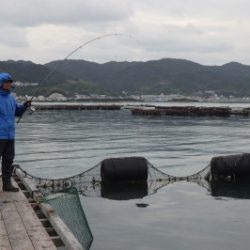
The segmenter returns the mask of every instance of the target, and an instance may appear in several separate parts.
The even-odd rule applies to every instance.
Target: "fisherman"
[[[26,101],[22,104],[17,104],[15,98],[11,93],[11,91],[14,87],[12,78],[10,74],[6,73],[0,73],[0,157],[2,161],[2,175],[3,191],[13,192],[17,192],[20,190],[13,186],[11,182],[11,177],[13,170],[13,161],[15,153],[14,154],[15,134],[15,116],[20,116],[24,113],[27,108],[31,106],[31,101]]]

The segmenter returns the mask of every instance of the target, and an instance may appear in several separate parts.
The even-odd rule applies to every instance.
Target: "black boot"
[[[9,176],[2,176],[3,188],[2,187],[3,191],[10,192],[18,192],[19,190],[19,188],[14,187],[11,183],[11,177]]]

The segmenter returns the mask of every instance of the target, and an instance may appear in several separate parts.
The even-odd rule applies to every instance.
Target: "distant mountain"
[[[17,81],[29,83],[39,83],[39,86],[17,87],[16,90],[17,94],[22,95],[26,94],[31,95],[42,95],[47,96],[55,92],[61,93],[67,96],[72,96],[74,93],[79,92],[89,94],[93,92],[100,93],[106,93],[93,83],[90,83],[81,79],[69,76],[63,73],[52,70],[45,66],[40,64],[36,64],[30,61],[14,61],[10,60],[8,61],[0,61],[0,72],[9,72],[15,79]],[[50,73],[55,72],[52,74]]]
[[[40,82],[48,75],[51,70],[46,67],[45,66],[40,64],[36,64],[30,61],[21,61],[23,60],[17,61],[10,60],[8,61],[1,61],[0,64],[0,70],[2,71],[6,71],[13,75],[18,80],[24,82]],[[65,75],[61,73],[57,72],[49,79],[49,83],[54,83],[61,82],[65,81]]]
[[[125,91],[131,94],[158,94],[163,93],[168,94],[172,93],[185,94],[193,94],[199,92],[210,91],[214,91],[218,94],[240,96],[250,96],[250,66],[244,65],[236,62],[232,62],[219,66],[206,66],[186,60],[178,59],[163,59],[144,62],[108,62],[102,64],[80,60],[53,61],[44,65],[38,64],[28,61],[4,61],[0,62],[0,71],[6,71],[11,73],[18,81],[27,82],[36,82],[40,83],[39,87],[20,87],[16,89],[18,93],[48,95],[55,91],[71,97],[74,93],[85,94],[97,93],[98,94],[109,94],[118,95]],[[60,65],[47,81],[43,80],[59,65]]]
[[[102,64],[95,63],[82,60],[66,60],[63,67],[58,70],[72,77],[76,77],[88,81],[93,82],[108,92],[115,94],[124,91],[137,94],[153,94],[168,93],[191,94],[200,91],[215,91],[219,94],[241,96],[246,95],[250,95],[250,66],[244,65],[239,63],[233,62],[220,66],[206,66],[186,60],[176,59],[163,59],[154,61],[140,62],[110,62]],[[51,68],[61,61],[54,61],[45,65]]]

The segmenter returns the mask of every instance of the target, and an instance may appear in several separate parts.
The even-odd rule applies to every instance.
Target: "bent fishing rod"
[[[133,37],[129,34],[121,33],[114,33],[110,34],[107,34],[100,36],[94,38],[82,44],[73,50],[68,54],[50,71],[49,72],[42,80],[40,84],[41,85],[42,85],[47,82],[52,75],[62,66],[67,59],[78,51],[82,48],[91,43],[104,38],[114,36],[126,36],[130,38],[132,38]],[[33,94],[29,101],[28,99],[27,101],[31,103],[35,96],[35,94],[38,90],[34,93]],[[25,112],[18,118],[17,123],[20,123],[21,120]],[[31,105],[30,108],[31,112],[34,112],[34,110]]]

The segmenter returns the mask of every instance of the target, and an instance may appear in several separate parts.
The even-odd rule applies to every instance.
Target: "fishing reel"
[[[26,110],[24,112],[28,111],[28,114],[32,115],[36,110],[36,109],[33,105],[32,107],[32,103],[33,97],[29,99],[29,98],[26,94],[25,96],[26,100],[25,101],[23,104],[25,107],[26,105]],[[23,114],[22,114],[17,121],[17,124],[20,123],[21,120],[23,116]]]
[[[29,109],[29,114],[33,114],[36,110],[37,109],[33,106],[30,106]]]
[[[32,99],[33,99],[32,97],[29,101],[29,98],[26,94],[25,96],[26,100],[25,103],[30,102],[31,104],[31,105],[27,107],[27,111],[28,110],[30,115],[32,115],[36,110],[37,109],[33,106],[32,105]]]

